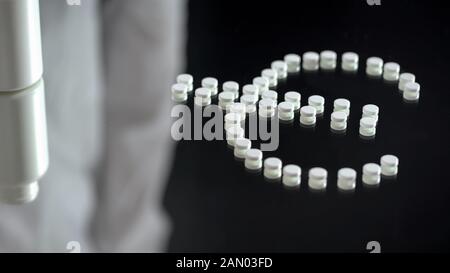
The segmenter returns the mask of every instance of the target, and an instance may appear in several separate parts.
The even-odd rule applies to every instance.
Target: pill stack
[[[287,78],[288,72],[288,67],[285,61],[278,60],[271,63],[271,68],[277,72],[277,78],[279,79],[283,79]]]
[[[246,152],[245,161],[245,167],[250,170],[259,170],[262,168],[262,164],[263,154],[260,149],[251,149]]]
[[[274,116],[275,114],[276,106],[276,102],[270,99],[263,99],[259,101],[259,116],[265,118],[270,118]]]
[[[209,88],[203,88],[203,87],[195,90],[195,96],[194,101],[195,105],[200,106],[206,106],[211,104],[211,89]]]
[[[235,98],[235,94],[231,92],[224,91],[219,94],[219,99],[218,103],[220,108],[224,111],[226,111],[229,106],[233,103]]]
[[[339,189],[346,191],[355,189],[356,185],[356,180],[357,174],[355,170],[350,168],[343,168],[338,171],[338,180],[337,184]]]
[[[384,80],[389,81],[397,81],[399,78],[400,69],[400,65],[394,62],[389,62],[384,65],[384,69],[383,76]]]
[[[359,62],[359,55],[353,52],[347,52],[342,55],[342,60],[341,67],[342,65],[342,70],[350,72],[354,72],[358,70]]]
[[[207,77],[202,80],[201,84],[203,88],[207,88],[210,89],[211,93],[210,96],[216,96],[218,93],[218,80],[215,78],[211,77]]]
[[[420,84],[414,82],[410,82],[406,84],[404,89],[403,96],[404,100],[409,101],[415,101],[419,100],[420,94]]]
[[[329,50],[325,50],[320,53],[320,68],[324,70],[333,70],[336,68],[337,64],[337,56],[336,52]]]
[[[330,126],[332,130],[340,132],[345,131],[347,128],[347,115],[346,113],[342,111],[337,111],[339,112],[333,112],[331,116],[331,119]]]
[[[231,113],[235,113],[240,115],[242,120],[244,121],[246,118],[246,105],[243,103],[232,103],[228,108],[228,112]]]
[[[316,108],[315,108],[311,106],[305,106],[300,108],[300,123],[303,125],[307,126],[311,126],[316,124]]]
[[[276,71],[272,69],[264,69],[261,73],[261,75],[262,77],[267,79],[269,83],[269,87],[276,87],[278,83],[278,76],[277,71]]]
[[[381,177],[381,169],[379,165],[374,163],[368,163],[363,166],[363,174],[362,179],[363,183],[364,183],[368,185],[377,185],[380,183]]]
[[[377,123],[378,121],[379,111],[379,107],[376,105],[372,104],[368,104],[368,105],[363,106],[362,113],[362,117],[368,117],[373,118]]]
[[[300,185],[301,181],[301,169],[299,166],[295,165],[286,165],[283,169],[283,177],[282,182],[285,186],[290,187],[296,187]]]
[[[278,106],[278,116],[280,120],[285,121],[291,121],[293,120],[295,116],[294,111],[294,107],[292,103],[288,102],[281,102]]]
[[[319,68],[319,61],[320,57],[318,53],[316,52],[308,51],[310,52],[305,52],[303,55],[303,60],[302,65],[304,70],[309,71],[317,71]]]
[[[272,100],[276,103],[277,103],[278,97],[278,93],[275,91],[271,90],[267,90],[267,91],[262,92],[262,99],[267,99]]]
[[[230,92],[234,94],[234,100],[236,100],[239,96],[239,84],[237,82],[231,81],[226,81],[228,82],[224,82],[222,86],[222,90],[225,92]]]
[[[242,118],[241,120],[241,115],[236,113],[229,113],[225,115],[225,130],[228,130],[228,128],[236,126],[241,126]]]
[[[253,80],[253,85],[257,86],[258,87],[258,91],[259,95],[261,95],[263,91],[269,90],[269,80],[263,77],[255,77]]]
[[[381,76],[383,73],[383,66],[384,62],[383,59],[382,59],[378,57],[371,57],[367,59],[366,64],[366,74],[370,76],[377,77]]]
[[[401,73],[399,77],[399,84],[398,86],[399,90],[404,91],[405,85],[410,82],[415,82],[416,79],[414,74],[410,73]]]
[[[176,77],[177,83],[184,84],[188,87],[188,88],[187,92],[189,93],[193,91],[193,82],[194,80],[192,75],[188,74],[181,74]]]
[[[282,174],[282,162],[280,159],[273,157],[269,158],[267,158],[264,162],[264,176],[268,179],[277,179],[281,178]]]
[[[259,97],[259,89],[257,85],[253,84],[248,84],[243,86],[242,91],[243,95],[251,95],[256,97],[257,100]]]
[[[381,174],[388,177],[396,176],[398,173],[398,169],[399,161],[398,157],[397,157],[393,155],[383,155],[380,160],[381,170]]]
[[[235,141],[234,152],[234,156],[239,159],[245,159],[247,151],[251,149],[251,141],[248,139],[244,138],[240,138]]]
[[[228,145],[235,147],[235,142],[239,139],[244,138],[245,132],[243,128],[241,126],[237,125],[236,126],[232,126],[227,129],[226,132],[226,138]]]
[[[308,183],[309,187],[315,190],[322,190],[326,188],[327,184],[327,172],[325,169],[321,168],[311,168],[309,172],[309,178]]]
[[[349,100],[341,98],[335,100],[333,105],[334,107],[333,112],[337,112],[341,111],[347,114],[348,117],[350,113],[350,105],[351,105]]]
[[[324,113],[324,109],[325,101],[324,97],[317,95],[313,95],[308,98],[308,104],[316,109],[316,113],[317,115],[321,115]]]
[[[376,133],[376,124],[377,124],[375,119],[370,117],[363,117],[360,121],[360,125],[359,134],[363,137],[371,138],[375,137]]]
[[[288,69],[288,73],[294,73],[300,71],[301,58],[299,55],[295,54],[288,54],[284,57],[284,61],[286,62]]]
[[[172,93],[172,97],[171,95],[172,101],[173,101],[177,103],[182,103],[187,101],[188,95],[188,86],[184,84],[180,83],[178,83],[171,86],[173,87],[171,89]]]
[[[246,113],[250,114],[255,113],[257,109],[256,105],[258,97],[254,95],[242,95],[239,101],[245,105]]]

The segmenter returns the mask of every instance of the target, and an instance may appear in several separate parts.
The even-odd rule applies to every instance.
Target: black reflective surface
[[[284,252],[366,252],[366,243],[373,240],[379,241],[383,252],[412,251],[450,251],[450,183],[448,167],[449,161],[450,90],[448,81],[450,74],[448,9],[436,2],[420,1],[382,1],[382,6],[372,8],[363,1],[317,1],[300,4],[296,1],[277,1],[271,4],[249,1],[245,6],[239,1],[190,1],[190,10],[187,72],[194,74],[196,87],[204,76],[215,76],[221,81],[234,80],[243,85],[248,83],[273,61],[291,52],[301,54],[306,51],[336,50],[339,56],[346,51],[354,51],[360,54],[360,68],[357,74],[345,74],[338,68],[335,72],[299,73],[278,84],[279,99],[288,91],[294,90],[302,93],[302,106],[310,95],[319,94],[326,98],[326,112],[315,128],[308,130],[300,127],[298,116],[292,125],[280,124],[280,145],[277,151],[263,154],[281,158],[284,164],[294,163],[301,166],[303,171],[301,189],[286,189],[281,184],[266,182],[261,174],[247,174],[242,162],[235,161],[233,154],[224,141],[183,141],[178,144],[174,167],[167,189],[165,204],[173,220],[174,226],[169,251],[186,251],[241,252],[245,251]],[[422,87],[420,101],[416,104],[404,103],[396,85],[385,83],[380,79],[369,79],[365,74],[365,59],[371,56],[379,56],[385,60],[398,62],[402,67],[402,71],[414,73]],[[400,158],[399,176],[393,180],[383,179],[379,188],[363,187],[361,180],[362,165],[369,162],[377,163],[383,154],[394,154]],[[376,139],[367,141],[357,135],[362,106],[371,102],[381,107]],[[351,113],[345,136],[331,133],[329,124],[334,99],[342,97],[351,100]],[[326,192],[318,193],[310,191],[307,186],[307,170],[315,165],[328,169],[328,186]],[[357,189],[352,193],[341,193],[336,187],[337,171],[343,167],[352,167],[358,171]]]

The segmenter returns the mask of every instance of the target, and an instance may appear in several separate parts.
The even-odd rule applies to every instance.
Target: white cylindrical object
[[[331,116],[331,120],[330,125],[331,129],[335,130],[336,131],[345,131],[347,128],[347,115],[345,112],[339,111],[337,112],[333,112]]]
[[[263,77],[255,77],[253,80],[253,85],[257,86],[259,90],[259,95],[261,95],[263,91],[269,90],[269,80]]]
[[[253,84],[248,84],[244,86],[243,85],[242,91],[243,95],[248,95],[257,96],[255,97],[259,98],[259,87],[257,85]]]
[[[381,177],[381,169],[379,165],[374,163],[368,163],[363,166],[363,174],[362,179],[363,183],[364,183],[368,185],[377,185],[380,183]]]
[[[210,89],[211,93],[210,97],[211,96],[216,96],[218,93],[218,80],[215,78],[211,77],[207,77],[202,80],[201,84],[203,88],[207,88]]]
[[[320,53],[320,68],[324,70],[333,70],[336,68],[337,64],[337,53],[333,51],[329,50],[325,50]]]
[[[262,93],[262,99],[268,99],[273,100],[276,104],[278,100],[278,93],[275,91],[271,90],[267,90]]]
[[[251,149],[251,141],[248,139],[244,138],[240,138],[235,141],[234,150],[234,156],[237,158],[241,159],[245,159],[247,151]]]
[[[273,157],[269,158],[267,158],[264,162],[264,176],[269,179],[277,179],[281,178],[282,174],[282,162],[280,159]]]
[[[384,63],[383,59],[382,59],[378,57],[371,57],[367,59],[366,64],[366,73],[367,75],[377,77],[382,75],[383,73],[383,67]]]
[[[229,113],[225,115],[225,130],[229,130],[227,129],[234,126],[241,126],[242,118],[240,114],[234,113]]]
[[[276,87],[278,83],[278,74],[276,70],[272,69],[265,69],[261,72],[261,76],[269,81],[269,87]]]
[[[226,81],[228,82],[224,82],[222,86],[222,90],[225,92],[230,92],[234,94],[234,99],[236,100],[239,96],[239,84],[237,82],[233,81]]]
[[[258,96],[256,95],[242,95],[239,101],[245,105],[246,113],[250,114],[256,112],[257,108],[256,105],[258,98]]]
[[[172,84],[171,93],[172,91],[172,95],[171,97],[173,102],[179,103],[187,101],[188,97],[188,87],[186,84],[178,83],[173,85]]]
[[[29,88],[20,91],[12,92],[0,92],[0,202],[19,204],[31,202],[37,197],[39,187],[37,182],[45,173],[49,165],[47,135],[46,116],[44,86],[43,79]]]
[[[281,102],[278,106],[278,115],[279,119],[285,121],[289,121],[293,120],[295,116],[294,111],[294,107],[292,103],[288,102]]]
[[[333,113],[334,112],[338,112],[340,111],[345,112],[349,117],[350,111],[350,105],[351,105],[349,100],[341,98],[335,100],[333,105],[334,107]]]
[[[410,73],[401,73],[399,77],[399,87],[398,85],[399,90],[404,91],[405,85],[410,82],[415,82],[416,78],[414,74]]]
[[[300,108],[300,122],[301,124],[309,126],[310,125],[314,125],[316,122],[316,117],[317,113],[316,112],[316,108],[315,108],[311,106],[305,106]]]
[[[288,54],[284,57],[284,61],[286,62],[288,68],[288,72],[290,73],[294,73],[300,71],[301,58],[299,55],[295,54]]]
[[[347,190],[354,190],[356,186],[356,183],[357,173],[354,169],[350,168],[343,168],[338,171],[338,179],[337,184],[339,189],[346,191]]]
[[[277,78],[280,79],[284,79],[287,77],[288,73],[288,67],[286,63],[284,61],[280,60],[277,60],[271,63],[271,68],[276,71],[277,71]]]
[[[234,147],[236,140],[239,139],[244,138],[245,132],[243,128],[239,125],[235,125],[237,126],[232,126],[227,129],[226,132],[226,138],[228,145],[232,146]]]
[[[316,114],[319,115],[323,114],[324,112],[324,107],[325,101],[324,97],[317,95],[313,95],[308,98],[308,104],[313,107],[316,108]]]
[[[408,101],[416,101],[419,99],[420,95],[420,84],[413,82],[408,82],[410,83],[406,83],[403,93],[403,98]]]
[[[379,107],[376,105],[372,104],[368,104],[364,106],[363,105],[362,113],[362,117],[368,117],[372,118],[377,122],[378,122],[379,116]]]
[[[357,71],[359,66],[359,55],[353,52],[347,52],[342,55],[342,62],[341,64],[342,70],[346,71],[351,72]]]
[[[194,101],[195,105],[200,106],[206,106],[211,104],[211,89],[209,88],[199,88],[195,90],[195,96]]]
[[[393,155],[385,155],[380,158],[381,171],[382,175],[387,176],[396,176],[398,173],[398,169],[399,161],[398,157],[397,157]]]
[[[311,168],[309,172],[309,178],[308,183],[309,187],[315,190],[322,190],[326,188],[327,184],[327,172],[325,169],[321,168]]]
[[[296,111],[300,109],[301,105],[301,94],[297,92],[293,91],[286,92],[284,98],[286,102],[288,102],[292,103],[294,107],[294,111]]]
[[[231,92],[224,91],[224,92],[219,93],[219,97],[218,102],[219,102],[219,106],[222,110],[226,111],[229,106],[233,103],[234,103],[235,98],[235,94]]]
[[[360,126],[359,133],[361,136],[368,137],[372,137],[376,135],[376,121],[374,118],[368,117],[363,117],[360,121]]]
[[[317,71],[319,68],[319,63],[320,57],[318,53],[316,52],[309,51],[304,53],[302,59],[303,59],[302,66],[304,70],[309,71]]]
[[[241,120],[245,120],[246,118],[246,105],[243,103],[232,103],[227,109],[229,113],[235,113],[240,115],[241,116]]]
[[[295,165],[286,165],[283,169],[283,177],[282,182],[285,186],[290,187],[296,187],[300,185],[301,183],[301,169],[299,166]]]
[[[259,170],[262,168],[262,164],[263,154],[260,149],[251,149],[246,152],[245,161],[245,167],[250,170]]]
[[[399,78],[400,69],[400,65],[394,62],[389,62],[384,65],[384,69],[383,76],[384,80],[389,81],[397,81]]]
[[[275,115],[276,103],[276,102],[270,99],[263,99],[259,101],[259,115],[262,117],[266,118],[270,118],[274,116]]]
[[[193,91],[193,82],[194,80],[192,75],[188,74],[181,74],[177,76],[177,83],[181,84],[185,84],[188,88],[187,91],[188,93]]]

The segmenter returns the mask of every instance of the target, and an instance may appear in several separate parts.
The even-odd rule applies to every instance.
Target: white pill
[[[400,69],[400,65],[394,62],[389,62],[384,65],[384,69],[383,76],[384,80],[389,81],[397,81],[399,78]]]
[[[282,174],[282,162],[280,159],[273,157],[269,158],[267,158],[264,162],[264,176],[269,179],[277,179],[281,178]]]
[[[242,118],[240,114],[234,113],[229,113],[225,115],[225,130],[229,130],[227,129],[234,126],[240,126],[242,121]]]
[[[277,60],[271,63],[271,68],[276,71],[277,71],[277,78],[280,79],[285,79],[287,76],[288,72],[288,68],[287,63],[281,60]]]
[[[188,90],[188,86],[185,84],[178,83],[173,85],[172,86],[171,90],[172,92],[172,96],[171,96],[173,101],[179,103],[187,101],[188,95],[187,96]]]
[[[297,92],[293,91],[286,92],[284,98],[286,102],[288,102],[292,103],[294,107],[294,111],[296,111],[300,109],[301,105],[301,94]]]
[[[317,95],[313,95],[308,98],[308,104],[313,107],[316,108],[316,114],[319,115],[323,114],[324,112],[324,107],[325,101],[324,97]]]
[[[350,168],[343,168],[338,171],[338,179],[337,184],[339,189],[344,190],[351,190],[355,189],[356,185],[357,172],[354,169]]]
[[[398,86],[399,90],[404,91],[405,85],[410,82],[415,82],[416,78],[414,74],[410,73],[401,73],[399,77],[399,84]]]
[[[249,114],[256,112],[257,108],[256,105],[258,98],[258,96],[256,95],[243,95],[242,97],[241,95],[240,102],[246,105],[246,113],[250,113]]]
[[[228,92],[229,92],[233,93],[235,98],[233,99],[237,99],[239,96],[239,84],[237,82],[231,81],[226,81],[228,82],[224,82],[222,86],[223,91]]]
[[[305,52],[303,55],[303,61],[302,65],[304,70],[309,71],[315,71],[319,69],[319,61],[320,57],[318,53],[316,52],[308,51],[310,52]]]
[[[229,113],[235,113],[241,115],[241,119],[244,120],[246,119],[246,105],[243,103],[232,103],[228,108]]]
[[[246,152],[245,161],[245,167],[250,170],[258,170],[262,168],[262,162],[263,154],[260,150],[256,149],[250,149]]]
[[[368,185],[376,185],[380,183],[381,177],[381,169],[379,165],[374,163],[368,163],[363,166],[363,174],[362,179],[363,183],[367,184]]]
[[[288,54],[284,57],[284,61],[286,62],[288,68],[288,72],[290,73],[294,73],[300,71],[301,58],[299,55],[295,54]]]
[[[399,161],[398,157],[397,157],[393,155],[385,155],[380,158],[381,171],[382,175],[387,176],[396,176],[398,173],[398,169]]]
[[[227,110],[228,107],[234,102],[235,98],[235,94],[231,92],[224,91],[224,92],[219,93],[219,107],[223,110]]]
[[[309,172],[309,178],[308,183],[309,187],[315,190],[322,190],[326,188],[327,184],[327,172],[325,169],[321,168],[311,168]]]
[[[258,97],[259,95],[259,89],[257,85],[253,84],[246,84],[248,85],[244,85],[242,89],[243,93],[243,95],[252,95]]]
[[[226,132],[226,137],[228,145],[233,146],[234,146],[237,139],[239,139],[244,138],[245,132],[243,128],[238,125],[234,126],[232,126],[227,129]]]
[[[375,136],[376,132],[376,124],[377,124],[375,119],[370,117],[363,117],[360,121],[360,125],[359,134],[362,136],[367,137],[371,137]]]
[[[245,159],[247,151],[251,148],[251,141],[248,139],[244,138],[240,138],[235,141],[234,152],[234,156],[237,158],[241,159]]]
[[[337,53],[333,51],[329,50],[325,50],[320,53],[320,68],[324,70],[333,70],[336,68],[337,64]]]
[[[418,83],[412,82],[408,82],[410,83],[406,83],[403,93],[403,98],[408,101],[416,101],[419,99],[420,95],[420,84]]]
[[[316,114],[317,116],[316,108],[315,108],[311,106],[305,106],[300,108],[300,123],[304,125],[314,125],[316,122]]]
[[[301,169],[299,166],[295,165],[286,165],[283,169],[283,177],[282,182],[285,186],[290,187],[296,187],[300,185],[301,183]]]
[[[281,102],[278,106],[278,115],[279,119],[285,121],[289,121],[293,120],[295,116],[294,111],[294,106],[292,103],[288,102]]]
[[[359,62],[359,55],[353,52],[347,52],[342,55],[342,62],[341,64],[342,70],[347,71],[353,72],[358,70]]]
[[[376,105],[372,104],[368,104],[368,105],[363,106],[362,113],[362,117],[369,117],[375,119],[376,122],[378,122],[379,111],[379,107]]]
[[[266,118],[270,118],[274,116],[275,115],[276,103],[276,102],[270,99],[263,99],[259,101],[259,115],[262,117]]]
[[[343,131],[347,129],[347,115],[345,112],[339,111],[337,112],[333,112],[331,116],[331,120],[330,125],[331,129],[335,130],[336,131]]]
[[[275,103],[277,103],[278,97],[278,93],[275,91],[271,90],[267,90],[267,91],[262,92],[262,99],[269,99],[275,101]]]
[[[269,80],[263,77],[255,77],[253,80],[253,84],[258,87],[259,91],[258,89],[260,96],[263,91],[269,90]]]
[[[341,111],[346,113],[347,115],[347,117],[350,113],[350,105],[351,105],[349,100],[342,98],[340,98],[335,100],[333,105],[334,107],[334,112],[338,112]]]
[[[206,106],[211,104],[211,89],[209,88],[199,88],[195,90],[195,94],[194,103],[198,106]]]
[[[193,90],[193,82],[194,80],[192,75],[188,74],[181,74],[177,76],[177,83],[179,83],[184,84],[188,86],[188,91],[186,92],[192,92]]]
[[[204,78],[201,83],[202,85],[202,87],[207,88],[211,90],[211,96],[214,96],[218,94],[218,81],[216,78],[210,77],[206,77],[208,78]]]
[[[276,70],[272,69],[265,69],[261,72],[261,76],[269,81],[269,87],[273,87],[277,86],[278,82],[278,74]]]
[[[366,64],[366,74],[370,76],[376,76],[374,77],[381,76],[383,73],[383,66],[384,62],[383,59],[382,59],[378,57],[371,57],[367,59]]]

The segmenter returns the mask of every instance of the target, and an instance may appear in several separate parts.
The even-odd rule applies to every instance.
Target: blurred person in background
[[[164,251],[170,231],[170,223],[162,207],[162,198],[172,156],[172,142],[170,136],[170,92],[169,87],[184,65],[185,2],[181,0],[82,0],[80,6],[69,6],[65,0],[40,0],[49,141],[50,167],[41,184],[40,195],[34,203],[23,206],[12,206],[0,204],[0,252],[64,252],[69,241],[79,242],[82,252],[151,252]]]

